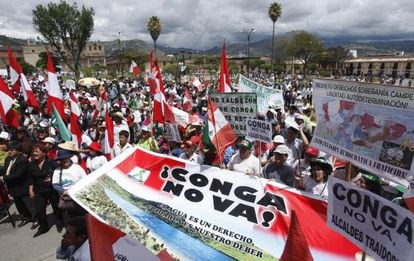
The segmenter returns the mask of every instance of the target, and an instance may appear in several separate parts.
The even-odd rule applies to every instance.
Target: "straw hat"
[[[70,141],[66,141],[63,143],[58,144],[58,148],[65,150],[74,152],[78,152],[78,149],[76,148],[76,144]]]

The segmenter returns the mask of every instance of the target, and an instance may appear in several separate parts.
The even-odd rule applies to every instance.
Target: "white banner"
[[[170,141],[181,142],[180,134],[179,133],[178,126],[170,123],[165,123],[165,126],[169,142]]]
[[[412,89],[374,84],[316,79],[314,83],[314,95],[318,122],[311,145],[331,154],[348,161],[368,171],[407,186],[409,182],[413,177],[414,165],[414,123],[413,119],[414,107],[414,90]]]
[[[283,93],[282,91],[267,87],[263,85],[251,80],[247,78],[240,74],[239,81],[239,88],[238,92],[241,93],[247,92],[252,93],[257,93],[257,110],[263,113],[267,112],[269,106],[269,102],[271,102],[277,106],[284,108],[284,104]]]
[[[272,141],[272,127],[270,122],[254,119],[246,119],[246,137],[265,142],[266,143],[271,143]]]
[[[414,260],[413,233],[413,223],[414,215],[406,209],[399,206],[367,190],[330,176],[328,183],[329,194],[328,201],[328,213],[327,222],[329,227],[345,236],[368,253],[376,258],[384,260]]]
[[[231,126],[235,133],[240,134],[245,134],[246,130],[246,119],[251,118],[255,118],[257,114],[257,100],[256,93],[211,93],[210,98],[215,102],[226,119]]]

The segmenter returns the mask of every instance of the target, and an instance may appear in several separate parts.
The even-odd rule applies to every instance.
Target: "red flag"
[[[109,115],[107,111],[106,110],[105,117],[105,129],[104,148],[104,153],[108,160],[112,159],[112,150],[114,146],[114,126],[112,120]]]
[[[121,258],[125,256],[125,260],[135,260],[138,255],[140,260],[157,260],[159,259],[135,239],[127,235],[122,231],[100,221],[91,215],[87,213],[86,220],[91,258],[91,260],[107,261],[120,260],[124,260]],[[164,261],[169,259],[160,259]]]
[[[295,211],[292,211],[291,217],[291,221],[288,235],[284,250],[280,258],[281,261],[312,261],[313,259],[307,242],[302,230],[298,219],[296,215]]]
[[[153,120],[160,123],[164,123],[168,121],[174,124],[176,123],[172,107],[167,102],[165,97],[165,93],[164,89],[162,76],[158,65],[157,67],[156,76],[155,78],[153,77],[149,79],[152,82],[155,89],[154,92],[153,116]]]
[[[10,47],[8,47],[8,56],[10,68],[10,76],[13,87],[14,92],[19,94],[21,90],[22,91],[24,99],[27,105],[34,108],[38,111],[40,111],[40,108],[39,103],[36,98],[26,77],[24,74],[20,64],[18,62],[11,51]]]
[[[221,64],[221,68],[219,80],[219,92],[225,93],[232,92],[230,79],[228,70],[226,54],[225,47],[225,42],[223,45],[222,51]]]
[[[78,121],[78,117],[71,113],[70,118],[70,131],[72,134],[72,140],[77,144],[78,148],[81,148],[82,136],[83,134],[79,126]]]
[[[48,52],[47,57],[48,61],[47,68],[48,81],[47,82],[48,86],[47,87],[48,92],[47,109],[48,114],[51,115],[52,111],[52,105],[54,104],[58,112],[63,120],[66,121],[66,117],[64,111],[64,106],[62,93],[60,87],[55,70],[50,54]]]
[[[19,120],[20,116],[18,112],[13,109],[13,106],[15,98],[12,92],[8,87],[3,78],[0,75],[0,116],[3,122],[10,126],[14,128],[18,128],[19,126]]]
[[[192,101],[191,95],[190,94],[186,88],[184,96],[182,109],[185,111],[187,111],[191,110],[193,106]]]
[[[200,81],[198,77],[194,77],[193,80],[192,84],[197,88],[197,90],[201,92],[203,90],[203,86]]]
[[[16,93],[20,93],[21,86],[20,77],[22,70],[20,65],[14,57],[11,51],[10,46],[8,46],[8,57],[10,69],[10,80],[13,87],[13,91]]]
[[[131,61],[130,69],[130,73],[133,73],[135,76],[139,74],[140,72],[140,70],[136,63],[133,61]]]

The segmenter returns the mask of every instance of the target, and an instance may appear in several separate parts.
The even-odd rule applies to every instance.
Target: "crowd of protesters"
[[[79,124],[83,134],[81,147],[70,141],[63,142],[58,129],[46,111],[47,96],[45,82],[38,77],[33,77],[29,80],[42,107],[40,112],[25,106],[22,95],[17,97],[16,105],[21,115],[19,129],[0,124],[0,179],[13,199],[21,218],[20,227],[30,223],[33,229],[38,228],[35,237],[42,235],[50,229],[46,215],[47,203],[51,204],[58,228],[62,230],[66,219],[86,213],[71,200],[67,192],[75,183],[107,162],[108,158],[104,155],[105,125],[104,110],[109,110],[114,126],[114,146],[112,150],[112,157],[117,157],[129,148],[137,146],[151,151],[170,155],[200,164],[212,165],[279,182],[291,187],[311,193],[324,199],[328,196],[327,180],[330,174],[342,179],[349,179],[354,183],[390,199],[398,198],[405,189],[353,166],[349,176],[346,171],[350,164],[309,146],[316,126],[316,117],[312,102],[312,83],[303,81],[299,78],[286,80],[277,86],[284,91],[284,107],[276,106],[270,100],[268,111],[258,113],[257,118],[271,122],[273,133],[273,144],[267,144],[238,136],[234,143],[225,150],[223,160],[217,156],[217,151],[204,145],[202,141],[202,135],[207,117],[207,93],[205,88],[201,90],[189,83],[178,84],[174,82],[165,82],[166,99],[172,106],[182,109],[186,89],[191,95],[193,107],[187,110],[192,121],[179,126],[182,143],[169,141],[162,125],[151,121],[152,102],[148,84],[144,79],[132,79],[124,78],[113,80],[100,79],[100,84],[96,86],[80,86],[70,89],[61,81],[62,90],[65,103],[66,122],[69,122],[70,109],[69,100],[71,91],[79,101],[81,112]],[[253,80],[262,81],[263,75],[252,75]],[[214,87],[210,84],[208,92],[215,92]],[[272,81],[264,81],[268,85],[272,85]],[[236,83],[233,90],[237,91]]]

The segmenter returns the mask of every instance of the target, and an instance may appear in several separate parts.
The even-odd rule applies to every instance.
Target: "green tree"
[[[148,21],[147,27],[152,39],[153,39],[154,44],[154,48],[155,56],[156,58],[156,50],[157,52],[156,46],[156,42],[161,32],[162,26],[162,24],[160,20],[157,16],[151,16]]]
[[[34,73],[36,68],[30,64],[26,62],[23,58],[19,59],[18,60],[22,68],[23,72],[25,75],[29,75],[33,73],[33,71]]]
[[[59,3],[50,3],[46,6],[42,5],[37,5],[33,12],[33,23],[35,30],[41,34],[48,44],[52,46],[60,56],[62,60],[69,68],[75,72],[76,77],[79,77],[80,59],[82,51],[85,47],[87,42],[90,38],[93,31],[94,22],[93,18],[94,14],[94,10],[91,8],[87,8],[83,5],[80,11],[76,3],[71,5],[64,1],[60,1]]]
[[[273,24],[272,37],[272,53],[271,60],[272,70],[273,72],[274,60],[273,62],[274,56],[274,46],[275,38],[274,40],[275,30],[275,24],[278,19],[281,15],[281,6],[279,3],[275,2],[271,4],[268,10],[268,15],[271,20]]]
[[[36,63],[36,67],[39,68],[46,68],[47,66],[47,54],[46,52],[42,52],[38,54],[39,58],[37,62]],[[50,53],[52,61],[52,62],[56,69],[57,64],[58,66],[59,64],[59,59],[54,53]]]
[[[323,49],[321,41],[316,37],[309,33],[305,32],[301,32],[295,35],[289,44],[287,50],[290,55],[297,59],[301,60],[303,63],[303,71],[305,78],[306,76],[309,63],[316,62]]]
[[[146,64],[148,59],[148,55],[142,52],[136,51],[125,51],[120,54],[122,61],[126,61],[126,62],[129,66],[131,63],[131,61],[133,61],[137,64],[141,71],[145,70],[145,64]]]

